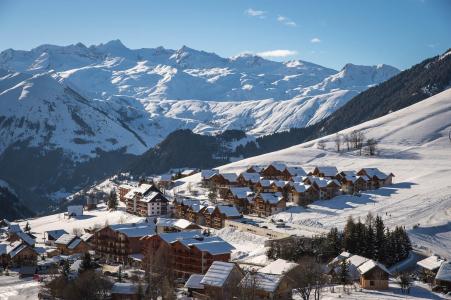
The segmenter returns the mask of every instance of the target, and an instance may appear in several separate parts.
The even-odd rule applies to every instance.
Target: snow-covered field
[[[240,172],[250,165],[265,165],[274,161],[282,162],[291,165],[300,165],[308,169],[316,165],[334,165],[340,170],[356,170],[363,167],[377,167],[383,171],[394,172],[394,185],[363,193],[361,197],[349,196],[340,196],[328,201],[317,201],[306,209],[293,207],[274,216],[275,219],[283,219],[294,226],[302,225],[303,230],[299,232],[304,235],[310,227],[313,233],[320,229],[328,229],[334,226],[342,228],[350,215],[356,218],[365,216],[369,213],[382,215],[387,226],[402,225],[406,227],[415,247],[421,249],[426,253],[433,252],[451,259],[451,142],[448,137],[451,126],[451,88],[441,93],[410,107],[346,130],[340,133],[348,133],[354,130],[364,130],[366,137],[378,139],[380,154],[374,157],[359,156],[355,153],[338,153],[334,150],[333,135],[322,138],[326,143],[326,150],[319,150],[316,146],[317,140],[272,153],[246,159],[220,167],[221,172]],[[200,180],[200,176],[197,174],[181,180],[187,182],[194,182]]]
[[[31,278],[24,279],[20,279],[16,272],[11,272],[9,276],[0,276],[0,300],[25,300],[38,299],[38,293],[40,288],[40,284],[36,281]]]

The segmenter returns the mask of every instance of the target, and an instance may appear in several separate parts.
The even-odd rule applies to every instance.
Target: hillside
[[[379,156],[360,156],[353,151],[337,153],[333,141],[335,134],[321,138],[326,144],[326,150],[317,149],[318,140],[312,141],[275,152],[249,158],[219,167],[222,172],[241,172],[249,165],[264,165],[274,161],[294,165],[300,165],[308,169],[316,165],[334,165],[340,170],[354,170],[364,167],[377,167],[384,171],[395,173],[394,185],[376,190],[363,193],[361,197],[353,196],[340,196],[331,200],[317,201],[306,209],[295,207],[272,217],[285,220],[290,224],[303,227],[304,234],[314,233],[321,229],[328,229],[334,226],[342,228],[349,216],[364,218],[368,212],[381,215],[388,226],[405,225],[416,248],[424,249],[426,253],[434,252],[450,258],[451,238],[451,187],[449,180],[451,173],[451,163],[450,156],[451,142],[448,135],[451,130],[451,88],[423,101],[388,115],[342,131],[341,134],[347,134],[354,130],[363,131],[368,138],[376,138],[379,142]],[[180,180],[186,182],[194,182],[200,179],[199,174]]]

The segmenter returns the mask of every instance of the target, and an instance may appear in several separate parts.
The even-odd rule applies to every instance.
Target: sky
[[[8,48],[28,50],[43,44],[69,45],[81,42],[88,46],[119,38],[128,48],[147,48],[160,46],[177,49],[184,45],[228,57],[247,52],[256,53],[266,58],[281,61],[300,59],[336,69],[340,69],[347,63],[370,65],[383,63],[405,69],[429,57],[442,53],[451,47],[451,0],[317,0],[313,1],[267,0],[248,1],[244,0],[130,0],[126,1],[106,0],[79,0],[75,1],[49,0],[32,1],[16,0],[0,0],[0,51]]]

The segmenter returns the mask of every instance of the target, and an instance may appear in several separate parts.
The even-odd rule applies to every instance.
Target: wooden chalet
[[[0,266],[4,268],[7,267],[14,267],[33,266],[37,264],[38,253],[36,251],[33,247],[21,241],[16,241],[10,244],[6,243],[0,243]]]
[[[192,274],[185,283],[184,288],[186,288],[188,292],[188,297],[190,297],[190,299],[194,299],[198,300],[203,299],[207,299],[207,297],[205,294],[205,288],[203,284],[201,284],[202,279],[204,278],[204,274]]]
[[[340,190],[340,183],[335,179],[330,180],[323,178],[309,176],[305,178],[304,183],[307,184],[311,185],[317,192],[318,198],[320,200],[326,200],[331,199],[339,194]]]
[[[111,261],[126,263],[130,260],[130,255],[142,253],[144,243],[141,239],[146,236],[155,234],[155,224],[151,223],[130,223],[128,224],[120,224],[110,225],[98,230],[95,234],[94,242],[96,254],[101,256]]]
[[[439,290],[445,293],[449,293],[451,290],[451,262],[447,261],[442,263],[435,277],[435,283],[434,281],[435,286],[434,288],[435,290]]]
[[[245,171],[245,172],[250,173],[259,173],[261,172],[263,168],[259,166],[251,165],[252,166],[248,166],[246,170]]]
[[[366,176],[370,179],[369,180],[368,188],[372,189],[376,189],[384,186],[391,185],[394,175],[393,173],[387,174],[381,171],[377,168],[363,168],[357,172],[357,175],[362,176]]]
[[[92,249],[88,244],[88,243],[77,236],[72,234],[63,234],[54,243],[58,250],[59,250],[60,254],[67,255],[71,255],[77,253],[85,253]]]
[[[419,267],[419,275],[420,279],[424,281],[432,284],[438,271],[440,267],[445,261],[437,256],[433,255],[417,262],[417,266]]]
[[[391,274],[385,266],[373,260],[369,260],[364,263],[357,268],[360,274],[360,283],[361,287],[365,289],[376,290],[383,290],[388,289],[389,277]]]
[[[235,296],[232,292],[236,291],[236,288],[243,278],[244,274],[237,264],[229,262],[214,261],[206,273],[203,277],[200,282],[204,288],[204,292],[203,292],[207,299],[231,299]]]
[[[164,218],[160,217],[157,221],[156,226],[156,233],[177,232],[200,229],[202,228],[198,225],[188,220],[184,219],[178,219]]]
[[[227,191],[224,196],[224,200],[231,204],[236,205],[241,211],[245,211],[247,210],[248,202],[248,198],[252,196],[255,193],[248,187],[232,187],[227,190]]]
[[[237,184],[240,186],[248,187],[251,189],[253,189],[254,185],[260,181],[260,174],[256,173],[242,172],[237,178]]]
[[[262,299],[269,300],[278,299],[285,300],[292,299],[292,291],[296,282],[290,277],[285,274],[274,274],[266,273],[259,271],[252,271],[248,272],[242,280],[239,285],[240,288],[243,289],[245,294],[250,293],[254,294],[256,299]]]
[[[269,216],[276,213],[283,211],[286,207],[286,201],[281,193],[259,193],[251,200],[250,207],[250,212],[259,216]]]
[[[69,233],[62,229],[58,229],[56,230],[52,230],[44,232],[44,237],[46,238],[46,242],[44,242],[48,245],[54,245],[55,241],[60,237],[65,234],[67,234]]]
[[[193,274],[205,274],[214,261],[229,261],[233,246],[218,237],[210,236],[203,236],[200,230],[171,233],[165,233],[144,237],[145,244],[145,255],[151,257],[159,253],[163,253],[168,256],[167,261],[171,264],[171,268],[175,273],[178,278],[188,279]]]
[[[293,180],[293,178],[300,177],[308,175],[302,167],[289,166],[287,167],[286,167],[284,171],[285,177],[283,180]]]
[[[369,189],[368,188],[368,183],[369,179],[366,175],[360,176],[355,173],[357,172],[351,171],[342,171],[336,175],[336,179],[341,185],[341,189],[343,193],[352,195],[361,191]]]
[[[288,191],[289,190],[292,183],[291,181],[279,180],[272,180],[270,184],[270,191],[274,193],[279,192],[283,195],[286,196]]]
[[[206,222],[205,225],[214,228],[219,229],[224,227],[224,221],[227,220],[233,220],[240,219],[242,216],[235,206],[231,205],[218,205],[214,207],[209,216],[205,218]],[[204,214],[208,213],[209,210],[206,209]]]
[[[300,205],[305,206],[311,203],[317,199],[319,198],[318,193],[316,189],[311,185],[306,184],[298,182],[294,182],[290,187],[287,194],[287,201],[296,203],[296,204]]]
[[[316,166],[313,171],[308,174],[309,175],[317,177],[332,179],[337,175],[338,171],[336,167],[332,166]]]
[[[287,178],[286,167],[284,164],[278,163],[271,163],[266,167],[261,170],[260,175],[266,179],[279,180],[283,180]]]
[[[189,211],[192,206],[196,206],[201,207],[202,205],[200,201],[195,199],[175,199],[173,203],[175,216],[178,218],[185,219],[189,219],[188,215]]]
[[[215,185],[217,187],[227,187],[237,185],[237,180],[238,176],[234,173],[218,173],[213,175],[212,175],[209,180],[211,184]]]
[[[265,193],[272,192],[272,190],[271,186],[272,180],[266,179],[260,179],[260,181],[255,184],[254,187],[253,191],[257,193]]]

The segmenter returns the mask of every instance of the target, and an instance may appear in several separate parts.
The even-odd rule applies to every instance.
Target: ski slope
[[[265,165],[274,161],[292,165],[299,165],[309,169],[316,165],[334,165],[340,170],[357,170],[363,167],[377,167],[383,171],[394,172],[394,185],[363,193],[361,197],[344,195],[325,201],[317,201],[306,209],[295,206],[273,217],[277,219],[283,219],[294,227],[301,226],[300,234],[308,234],[308,227],[313,233],[320,229],[329,229],[335,226],[343,228],[348,216],[364,218],[370,211],[373,215],[378,214],[382,216],[386,225],[390,227],[401,225],[406,227],[416,249],[423,249],[425,253],[436,253],[451,259],[451,142],[448,136],[451,129],[451,88],[419,103],[385,116],[342,131],[341,134],[347,134],[354,130],[362,130],[368,138],[376,138],[379,142],[379,155],[374,157],[362,156],[352,152],[337,153],[334,148],[334,135],[323,137],[326,145],[325,151],[316,148],[317,140],[309,142],[278,151],[242,160],[220,167],[221,172],[241,172],[249,165]],[[190,178],[183,178],[186,182],[200,180],[198,173]]]

